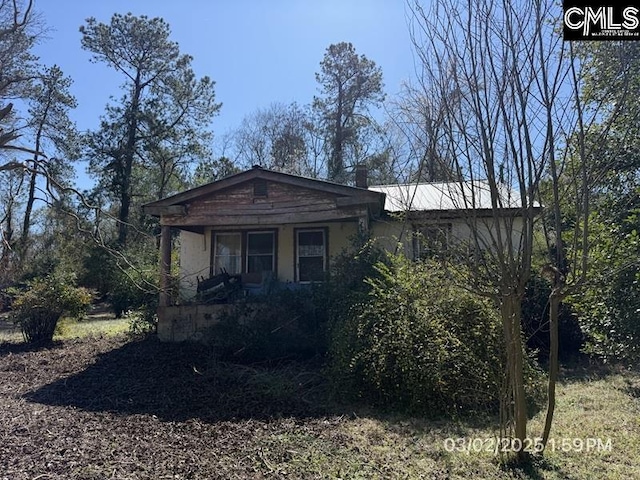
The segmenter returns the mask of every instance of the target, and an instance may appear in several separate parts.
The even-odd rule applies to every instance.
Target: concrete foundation
[[[166,306],[158,308],[158,326],[157,333],[160,341],[167,342],[195,341],[200,342],[207,341],[207,336],[208,332],[213,325],[217,324],[224,315],[231,313],[237,306],[228,304],[213,304],[209,305],[201,304],[195,304],[193,305]]]

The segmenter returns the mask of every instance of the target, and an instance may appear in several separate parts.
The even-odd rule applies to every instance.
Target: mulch
[[[294,434],[316,436],[340,422],[342,417],[323,403],[325,382],[319,370],[296,364],[273,367],[232,365],[220,362],[208,347],[186,344],[162,344],[152,337],[134,340],[123,336],[70,340],[37,350],[18,344],[0,344],[0,479],[157,479],[274,478],[273,468],[265,459],[264,450],[274,436]]]

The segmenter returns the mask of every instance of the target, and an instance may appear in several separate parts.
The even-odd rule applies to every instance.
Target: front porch
[[[241,298],[249,291],[262,289],[267,282],[273,281],[292,288],[322,280],[328,272],[330,259],[349,247],[351,238],[360,231],[369,228],[370,220],[381,216],[385,195],[369,190],[254,168],[244,172],[144,206],[145,213],[160,217],[160,291],[158,315],[158,337],[163,341],[204,340],[209,329],[234,308],[233,301],[221,305],[214,288],[213,302],[204,295],[209,280],[225,271],[242,285]],[[180,272],[173,276],[171,269],[172,230],[180,230]],[[175,277],[179,286],[175,290]]]

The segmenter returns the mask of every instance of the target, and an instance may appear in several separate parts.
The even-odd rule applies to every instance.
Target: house
[[[174,341],[198,338],[228,306],[203,302],[199,292],[213,277],[216,284],[221,271],[225,280],[235,280],[246,289],[257,289],[272,278],[290,285],[307,284],[324,278],[333,257],[349,247],[351,237],[365,229],[392,249],[403,241],[406,255],[417,258],[429,249],[441,247],[454,238],[465,238],[470,232],[468,222],[462,221],[461,212],[473,211],[478,220],[486,219],[485,232],[490,246],[492,227],[496,220],[486,185],[459,183],[388,185],[367,187],[366,169],[356,171],[356,186],[348,186],[254,167],[248,170],[143,206],[143,212],[161,218],[161,272],[158,334],[161,340]],[[501,211],[509,221],[517,221],[520,211],[518,198],[511,199],[505,190]],[[180,272],[170,272],[172,231],[179,231]],[[178,302],[168,294],[171,275],[179,279]]]
[[[496,195],[491,196],[491,185],[486,181],[468,181],[396,184],[392,185],[370,186],[370,190],[385,193],[384,219],[392,216],[393,221],[374,226],[373,236],[388,241],[392,238],[397,238],[404,246],[404,254],[415,259],[441,251],[456,242],[466,242],[467,247],[476,250],[495,250],[501,246],[513,252],[518,251],[523,238],[523,215],[536,216],[541,207],[536,203],[525,209],[521,208],[523,200],[519,192],[504,185],[495,185]]]

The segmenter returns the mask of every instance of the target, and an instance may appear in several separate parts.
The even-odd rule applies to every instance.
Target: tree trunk
[[[31,217],[35,200],[35,193],[37,178],[37,173],[38,155],[36,152],[33,159],[33,170],[31,173],[28,195],[23,221],[21,236],[19,258],[21,268],[25,261],[28,250],[29,237],[31,222]],[[42,125],[41,125],[37,132],[35,144],[35,151],[39,152],[41,147]]]
[[[529,455],[523,449],[516,446],[524,447],[527,435],[527,409],[523,370],[524,360],[524,352],[521,331],[521,297],[516,293],[509,293],[501,298],[501,312],[503,323],[507,356],[507,376],[509,383],[507,391],[513,400],[506,403],[511,410],[504,418],[511,418],[513,423],[514,439],[518,441],[514,445],[517,460],[521,462],[525,461]]]
[[[31,174],[29,186],[28,198],[26,203],[21,236],[21,261],[24,261],[24,257],[26,254],[31,222],[31,216],[35,199],[35,190],[37,178],[37,174],[35,170],[35,160],[34,163],[34,170]]]
[[[559,334],[558,329],[559,325],[559,309],[562,296],[557,285],[555,284],[549,297],[550,304],[549,313],[550,332],[549,335],[550,340],[549,363],[548,394],[547,409],[542,439],[543,450],[546,447],[549,437],[555,409],[556,398],[555,393],[559,367]]]
[[[130,108],[128,114],[127,139],[126,145],[123,153],[122,175],[120,179],[120,202],[118,232],[118,242],[121,247],[126,247],[129,223],[129,214],[132,194],[131,189],[131,180],[132,170],[135,154],[135,149],[137,138],[138,119],[140,104],[140,98],[143,87],[141,83],[140,72],[138,72],[135,82]]]
[[[331,164],[329,170],[329,179],[335,181],[342,181],[342,175],[344,170],[343,147],[344,137],[343,128],[343,95],[341,86],[339,84],[338,88],[337,109],[332,153],[331,158]]]
[[[118,242],[120,246],[125,247],[127,242],[129,214],[131,198],[129,191],[129,183],[128,179],[123,179],[123,185],[121,186],[120,205],[118,220],[119,220],[118,227]]]

